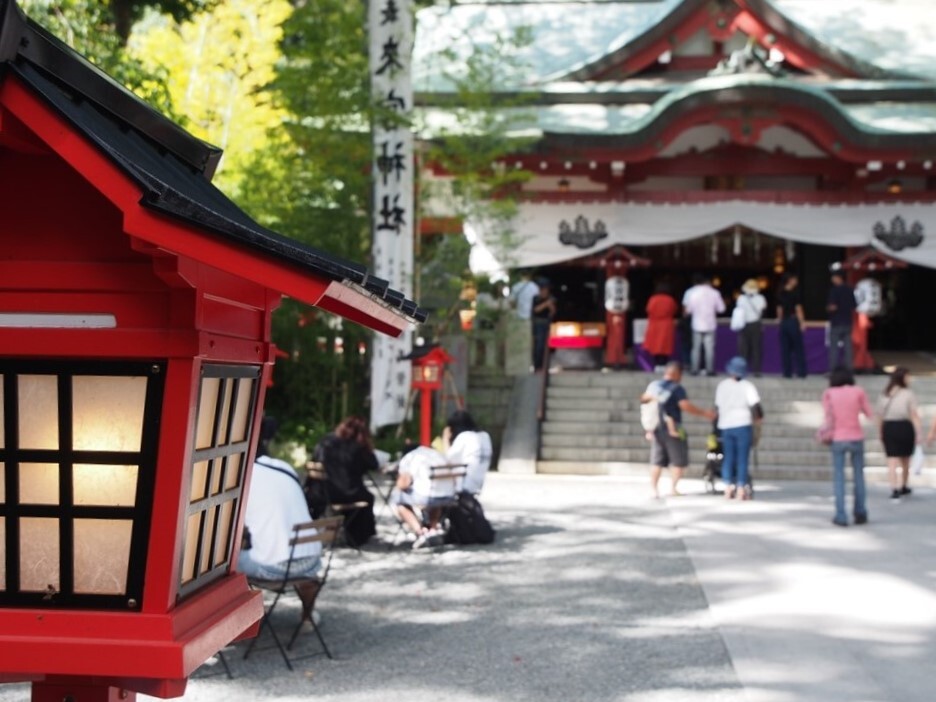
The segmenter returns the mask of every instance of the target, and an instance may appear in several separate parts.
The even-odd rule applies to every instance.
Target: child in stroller
[[[716,481],[722,478],[722,467],[724,456],[720,430],[717,428],[717,424],[713,421],[711,433],[707,436],[706,457],[703,472],[703,478],[706,487],[706,491],[710,494],[717,494],[721,491],[716,490]],[[759,427],[755,427],[755,438],[753,446],[753,469],[757,467],[757,446],[759,435]],[[750,488],[751,495],[753,496],[753,470],[748,472],[747,484]]]

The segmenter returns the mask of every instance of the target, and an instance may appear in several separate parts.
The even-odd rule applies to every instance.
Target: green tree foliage
[[[106,0],[20,0],[21,6],[29,17],[74,48],[103,70],[162,112],[181,122],[185,120],[172,109],[172,103],[166,83],[167,71],[159,66],[146,66],[127,52],[123,39],[116,33],[114,17]],[[154,0],[151,5],[160,4]]]
[[[286,112],[276,104],[268,87],[275,77],[275,67],[281,56],[282,23],[293,13],[288,0],[226,0],[179,23],[168,14],[150,17],[138,27],[128,45],[131,52],[149,72],[162,72],[174,109],[186,116],[186,127],[197,136],[222,148],[224,154],[214,182],[235,199],[239,198],[241,182],[255,155],[265,153],[272,140],[283,137],[277,133],[286,119]]]

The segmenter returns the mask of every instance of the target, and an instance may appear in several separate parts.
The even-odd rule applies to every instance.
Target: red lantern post
[[[284,293],[391,335],[425,316],[415,305],[358,267],[263,230],[208,183],[219,153],[176,127],[22,16],[14,4],[0,0],[0,213],[0,561],[0,682],[32,681],[34,702],[133,700],[137,691],[165,698],[182,695],[191,672],[231,641],[255,634],[263,600],[236,570],[244,505],[263,402],[275,352],[270,336],[272,314]]]
[[[405,358],[412,359],[412,390],[420,393],[420,444],[426,446],[430,445],[432,440],[432,393],[442,388],[445,370],[446,366],[455,360],[440,346],[428,346],[426,347],[417,347]]]

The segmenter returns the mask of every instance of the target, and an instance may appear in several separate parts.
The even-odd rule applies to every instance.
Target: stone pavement
[[[495,546],[422,551],[368,549],[362,554],[343,551],[321,600],[322,630],[338,661],[315,657],[299,662],[291,674],[273,649],[240,660],[241,643],[227,654],[236,679],[215,676],[191,681],[186,701],[315,700],[357,702],[397,699],[415,702],[598,701],[673,702],[822,700],[875,701],[932,699],[928,670],[936,636],[936,567],[934,563],[933,490],[921,489],[902,504],[890,504],[881,485],[871,487],[870,525],[844,529],[831,526],[831,486],[824,483],[758,484],[757,500],[742,504],[703,494],[700,482],[686,481],[686,497],[650,501],[644,479],[492,475],[485,488],[484,503],[500,534]],[[25,688],[0,688],[0,702],[28,699]],[[310,630],[301,636],[303,650],[316,651],[315,637]],[[283,610],[280,626],[290,624],[296,610]]]

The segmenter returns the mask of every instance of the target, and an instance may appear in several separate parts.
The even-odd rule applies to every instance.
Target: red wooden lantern
[[[431,431],[432,421],[432,392],[443,388],[444,375],[446,366],[455,360],[439,345],[431,345],[422,347],[415,347],[411,353],[405,358],[412,359],[412,389],[420,393],[420,444],[426,446],[430,445],[432,440]]]
[[[271,315],[284,293],[394,336],[425,313],[364,269],[264,230],[209,184],[220,153],[177,128],[24,17],[12,2],[0,2],[0,429],[0,681],[33,681],[33,701],[133,699],[137,691],[166,698],[183,694],[188,674],[231,641],[255,633],[262,610],[261,598],[235,569],[256,433],[275,353],[270,337]]]

